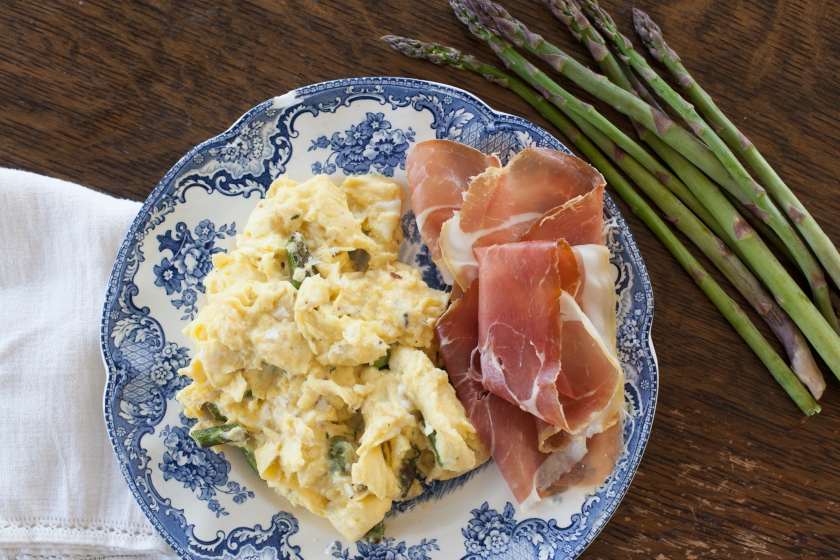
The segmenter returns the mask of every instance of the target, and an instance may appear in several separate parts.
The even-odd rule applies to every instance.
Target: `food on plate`
[[[572,486],[592,487],[603,483],[612,471],[622,449],[620,412],[616,411],[612,428],[588,438],[584,435],[570,436],[566,431],[563,444],[548,452],[540,448],[538,426],[533,415],[489,391],[480,382],[482,375],[478,352],[478,320],[480,281],[474,281],[461,298],[452,303],[438,323],[436,333],[440,341],[440,353],[445,363],[451,380],[472,424],[487,447],[516,500],[524,507],[534,504],[547,496],[561,492]]]
[[[480,267],[481,285],[478,322],[480,351],[484,387],[537,417],[570,433],[578,433],[592,422],[606,406],[616,392],[621,368],[615,356],[615,338],[605,343],[590,320],[567,290],[563,289],[558,256],[559,241],[528,241],[478,248],[476,252]],[[615,320],[615,293],[611,291],[605,295]]]
[[[494,459],[517,500],[525,506],[573,486],[588,487],[604,483],[623,450],[624,376],[616,351],[616,298],[604,236],[603,211],[604,178],[583,162],[567,154],[540,148],[528,148],[512,158],[504,168],[491,166],[471,179],[461,206],[453,210],[453,217],[441,225],[440,240],[443,259],[464,291],[449,307],[436,326],[440,354],[467,416]],[[449,141],[435,140],[436,151]],[[426,151],[422,142],[412,149]]]
[[[191,433],[201,446],[236,445],[267,484],[292,502],[328,519],[347,539],[357,540],[379,524],[394,501],[409,500],[422,492],[421,480],[446,480],[478,467],[489,455],[444,372],[435,366],[434,326],[450,300],[448,294],[428,287],[417,270],[396,260],[401,235],[400,212],[404,195],[401,185],[381,175],[350,176],[338,187],[322,174],[300,184],[285,178],[277,179],[253,211],[233,250],[213,256],[213,269],[204,281],[208,299],[185,331],[197,346],[191,364],[179,372],[193,381],[176,395],[188,417],[198,419]]]
[[[532,225],[547,212],[604,185],[603,177],[593,168],[575,156],[545,148],[527,148],[512,158],[504,168],[489,168],[472,180],[460,208],[441,228],[440,243],[444,262],[461,287],[465,289],[478,275],[478,264],[473,251],[480,247],[519,241]]]
[[[603,202],[604,186],[600,185],[587,193],[574,198],[562,205],[546,213],[535,222],[522,237],[521,241],[547,239],[564,239],[571,245],[604,244],[603,209]]]
[[[428,248],[434,262],[444,271],[439,241],[442,224],[453,216],[460,208],[463,202],[463,195],[469,187],[471,178],[483,172],[490,167],[500,167],[499,159],[494,155],[486,155],[466,145],[445,140],[430,140],[419,144],[410,150],[406,158],[406,173],[410,187],[412,204],[421,236]]]

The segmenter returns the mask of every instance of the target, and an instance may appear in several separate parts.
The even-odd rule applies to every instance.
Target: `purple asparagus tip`
[[[670,58],[676,62],[680,61],[679,57],[665,42],[659,27],[647,14],[636,8],[633,8],[633,15],[634,25],[644,44],[648,47],[652,54],[657,60],[662,61],[666,53]]]
[[[520,46],[525,42],[534,47],[544,40],[541,36],[532,32],[521,22],[517,20],[501,6],[489,0],[464,0],[470,11],[487,29]]]

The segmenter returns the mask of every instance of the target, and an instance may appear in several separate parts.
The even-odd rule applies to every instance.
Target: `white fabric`
[[[99,347],[99,327],[107,280],[121,242],[141,204],[110,197],[70,183],[20,171],[0,169],[0,418],[0,558],[175,557],[140,510],[121,475],[105,429],[102,404],[106,375]]]

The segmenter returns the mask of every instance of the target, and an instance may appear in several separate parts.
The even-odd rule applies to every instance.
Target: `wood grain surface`
[[[345,77],[378,75],[407,76],[448,83],[475,93],[494,108],[524,116],[551,130],[550,126],[516,96],[476,76],[401,57],[378,40],[389,32],[446,43],[495,63],[493,54],[457,22],[445,1],[271,0],[208,3],[146,0],[113,3],[86,0],[69,2],[0,2],[0,164],[65,179],[117,196],[142,200],[188,149],[219,133],[255,104],[299,86]],[[840,556],[840,383],[824,368],[828,383],[821,414],[807,420],[656,239],[619,201],[644,256],[654,286],[656,315],[652,332],[661,370],[659,403],[650,442],[633,484],[611,521],[582,557],[586,559],[653,558],[834,558]],[[833,239],[840,241],[840,122],[840,4],[835,0],[603,0],[627,36],[635,38],[629,14],[633,4],[650,13],[692,73],[762,151]],[[588,65],[589,57],[537,1],[504,0],[508,10]],[[625,119],[603,108],[622,127]]]

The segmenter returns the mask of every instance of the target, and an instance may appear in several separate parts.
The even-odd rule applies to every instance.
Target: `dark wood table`
[[[389,32],[446,43],[493,62],[493,54],[457,22],[446,2],[261,0],[252,2],[82,2],[3,2],[0,19],[0,164],[70,180],[116,196],[143,200],[172,165],[191,147],[221,132],[253,105],[299,86],[337,78],[375,75],[408,76],[448,83],[475,93],[496,109],[522,115],[549,129],[550,125],[513,94],[474,76],[401,57],[378,40]],[[744,343],[645,226],[619,201],[643,254],[653,282],[656,304],[653,334],[662,374],[658,408],[650,442],[631,489],[603,532],[582,556],[586,558],[827,558],[840,556],[840,385],[828,371],[822,414],[806,420]],[[833,239],[840,241],[840,108],[840,4],[832,0],[767,0],[760,2],[713,0],[638,0],[636,4],[654,17],[693,74],[763,152]],[[508,9],[551,40],[589,63],[589,57],[537,1],[505,0]],[[628,0],[604,1],[627,36],[634,37]]]

